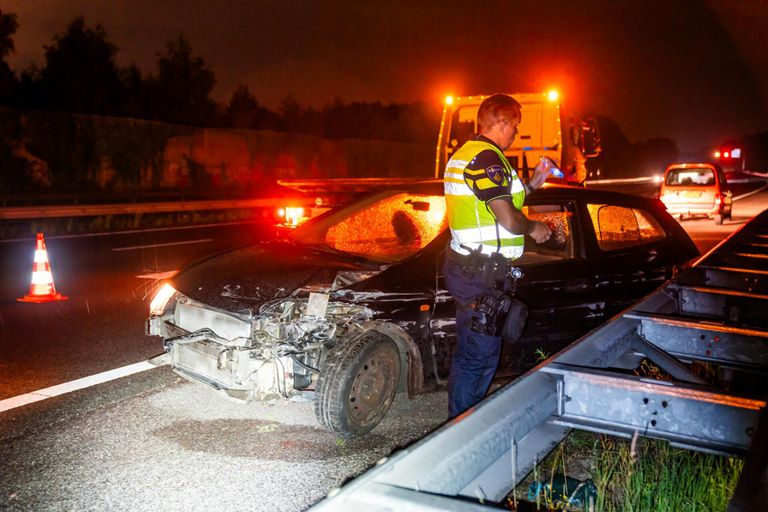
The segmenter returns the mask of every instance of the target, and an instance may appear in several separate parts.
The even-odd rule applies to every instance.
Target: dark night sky
[[[617,121],[632,143],[654,137],[671,137],[686,154],[729,139],[768,129],[768,0],[550,0],[489,1],[431,0],[373,0],[339,1],[307,0],[230,1],[166,0],[3,0],[0,9],[17,14],[20,27],[15,37],[16,52],[8,61],[17,72],[32,63],[43,66],[43,47],[75,17],[83,14],[89,27],[100,22],[119,49],[119,64],[135,63],[145,71],[153,71],[156,56],[168,40],[182,32],[217,75],[214,98],[226,102],[237,84],[246,83],[260,102],[274,109],[288,93],[304,104],[320,107],[338,98],[343,101],[432,102],[437,110],[445,93],[463,94],[540,91],[556,85],[563,91],[567,109],[607,116]]]

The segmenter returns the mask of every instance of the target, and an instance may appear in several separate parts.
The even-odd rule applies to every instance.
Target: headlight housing
[[[157,291],[150,303],[149,311],[151,316],[159,316],[163,314],[168,303],[178,291],[168,283],[164,283]]]

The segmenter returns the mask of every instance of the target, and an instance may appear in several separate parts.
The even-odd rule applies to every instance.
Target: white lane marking
[[[146,361],[129,365],[60,384],[52,386],[11,398],[0,400],[0,412],[6,411],[32,403],[75,391],[144,371],[157,367],[158,366]]]
[[[736,201],[750,196],[758,193],[762,191],[767,188],[768,188],[768,183],[766,183],[766,184],[759,188],[753,191],[734,197],[732,197],[732,201]]]
[[[170,271],[160,272],[137,275],[135,277],[140,279],[157,280],[169,279],[178,273],[178,270],[172,270]]]
[[[112,248],[111,250],[115,252],[124,251],[145,249],[148,248],[155,248],[162,247],[183,245],[201,243],[209,242],[214,239],[199,239],[197,240],[192,240],[177,242],[172,242],[166,243],[135,246]]]

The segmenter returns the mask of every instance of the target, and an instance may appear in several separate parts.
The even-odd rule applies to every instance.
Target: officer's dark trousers
[[[501,337],[482,335],[470,330],[471,311],[468,306],[473,303],[476,297],[485,290],[481,276],[473,276],[463,271],[460,264],[446,258],[444,269],[445,282],[456,303],[456,325],[458,341],[457,349],[453,356],[450,371],[448,387],[450,417],[454,417],[482,400],[489,388],[499,361],[501,345]]]

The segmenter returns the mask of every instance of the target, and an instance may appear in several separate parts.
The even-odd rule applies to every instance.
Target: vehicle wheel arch
[[[413,339],[403,328],[396,324],[390,322],[378,321],[369,321],[362,324],[363,329],[374,331],[387,337],[397,346],[399,353],[401,366],[400,381],[398,384],[398,392],[407,392],[409,399],[423,391],[424,386],[423,367],[423,361],[418,347]]]

